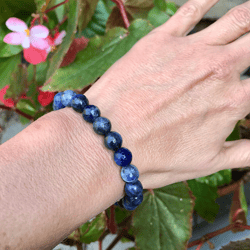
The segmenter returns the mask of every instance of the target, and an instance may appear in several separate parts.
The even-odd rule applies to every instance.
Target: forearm
[[[24,249],[39,249],[43,250],[55,247],[75,229],[107,208],[123,196],[124,183],[120,176],[120,167],[116,165],[113,159],[113,152],[105,148],[103,141],[103,136],[97,135],[93,130],[92,125],[83,120],[82,116],[69,108],[48,114],[33,123],[13,138],[0,146],[0,173],[1,177],[0,188],[0,249]],[[67,123],[66,118],[72,119],[72,123]],[[60,120],[62,116],[66,120]],[[76,124],[73,128],[70,124]]]

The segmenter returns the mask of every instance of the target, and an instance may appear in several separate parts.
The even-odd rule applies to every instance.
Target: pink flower
[[[52,51],[55,50],[56,46],[60,45],[61,44],[63,39],[66,35],[66,30],[65,32],[64,30],[59,33],[60,32],[56,32],[53,38],[50,36],[49,35],[46,39],[50,46],[46,50],[47,54],[48,53]]]
[[[49,45],[45,38],[49,35],[49,31],[48,28],[42,25],[37,25],[33,27],[29,30],[25,22],[17,18],[14,17],[10,18],[6,21],[6,26],[11,30],[15,32],[13,32],[8,34],[4,37],[3,41],[6,43],[14,45],[19,45],[21,44],[23,48],[27,49],[31,45],[36,48],[42,50],[46,49],[50,46]]]
[[[7,99],[4,99],[4,94],[5,96],[7,89],[11,86],[7,85],[2,89],[0,91],[0,100],[4,105],[8,107],[12,107],[14,106],[14,102],[11,98]]]

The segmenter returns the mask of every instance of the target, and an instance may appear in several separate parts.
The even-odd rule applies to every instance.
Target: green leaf
[[[81,0],[81,4],[80,6],[81,12],[79,17],[78,28],[79,32],[80,32],[85,28],[86,28],[92,17],[93,16],[98,3],[98,0]]]
[[[27,15],[27,13],[32,13],[36,11],[36,6],[34,2],[34,0],[17,0],[19,1],[13,0],[1,0],[0,3],[0,9],[2,10],[0,16],[0,25],[4,22],[9,18],[14,16],[17,17],[16,14],[17,13],[21,11],[24,13],[21,13]]]
[[[36,112],[36,110],[33,104],[30,100],[26,99],[20,99],[16,106],[18,109],[27,114],[31,116],[34,116]]]
[[[166,4],[165,0],[154,0],[154,3],[155,7],[156,7],[160,10],[164,12],[166,11],[167,7],[167,2]]]
[[[13,72],[15,72],[18,68],[18,64],[22,63],[21,62],[21,56],[20,54],[7,58],[0,58],[0,80],[1,78],[0,85],[0,89],[4,88],[5,86],[10,84],[11,82]]]
[[[25,117],[21,115],[19,115],[19,120],[23,126],[24,125],[25,125],[29,123],[31,121]]]
[[[204,183],[213,187],[216,187],[231,183],[232,177],[232,170],[230,169],[226,169],[215,173],[208,176],[196,178],[195,180],[199,182]]]
[[[51,0],[34,0],[36,4],[37,10],[37,12],[43,12],[47,9],[46,8],[48,5],[50,1]]]
[[[166,13],[171,16],[173,16],[176,12],[178,9],[177,5],[173,2],[167,2],[167,8]]]
[[[134,230],[136,245],[138,249],[149,250],[159,250],[163,249],[172,250],[185,250],[187,243],[191,236],[192,228],[192,217],[194,202],[190,190],[186,184],[181,182],[153,190],[154,195],[149,191],[144,194],[144,198],[142,204],[135,209],[132,223]]]
[[[194,196],[196,197],[195,206],[194,210],[195,209],[200,216],[207,221],[211,223],[214,222],[215,218],[218,213],[219,209],[219,205],[214,201],[219,197],[217,191],[217,187],[212,187],[204,183],[200,183],[194,179],[192,180],[187,180],[188,184],[192,191]]]
[[[97,215],[95,219],[94,219],[90,222],[85,223],[81,228],[80,226],[80,241],[87,244],[97,241],[101,235],[102,235],[106,228],[106,223],[105,212],[103,212],[98,215]]]
[[[157,27],[165,23],[170,17],[171,16],[166,13],[168,12],[164,12],[158,9],[158,7],[154,7],[153,10],[152,8],[148,14],[148,19],[153,26],[156,27]]]
[[[83,36],[89,39],[96,35],[104,35],[105,33],[106,25],[109,15],[109,13],[105,5],[103,0],[100,0],[97,5],[97,7],[93,16],[92,17],[91,21],[90,21],[85,29],[81,32],[77,33],[76,37],[81,37]]]
[[[153,28],[148,21],[137,19],[129,26],[129,34],[124,28],[115,28],[111,30],[103,37],[99,37],[97,36],[91,39],[86,49],[79,52],[74,63],[73,63],[67,67],[58,69],[51,79],[50,83],[43,87],[41,91],[63,91],[67,89],[78,89],[88,85],[93,82],[107,70],[111,66],[131,49],[135,43],[151,31]]]
[[[58,21],[58,22],[62,21],[63,18],[65,14],[65,4],[62,5],[58,7],[54,10],[56,14]],[[64,0],[51,0],[47,8],[47,9],[52,7],[60,3],[64,2]]]
[[[17,54],[20,53],[23,49],[21,45],[11,45],[4,42],[3,40],[6,35],[11,32],[6,26],[4,22],[0,27],[0,57],[9,57]]]
[[[242,182],[240,189],[240,200],[241,206],[245,213],[246,218],[248,214],[248,206],[246,200],[244,189],[244,185]]]
[[[55,72],[59,67],[73,40],[74,39],[76,30],[78,18],[78,14],[80,7],[80,0],[71,0],[70,3],[69,7],[68,20],[68,24],[66,32],[66,36],[63,40],[63,42],[57,50],[57,51],[52,57],[50,60],[50,65],[47,74],[46,79],[48,80]]]

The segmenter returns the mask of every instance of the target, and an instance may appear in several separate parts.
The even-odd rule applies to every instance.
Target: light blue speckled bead
[[[67,107],[71,107],[72,98],[77,94],[73,91],[71,90],[67,90],[63,92],[61,99],[62,104]]]

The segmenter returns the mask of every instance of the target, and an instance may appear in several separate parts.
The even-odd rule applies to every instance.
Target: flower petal
[[[23,50],[25,60],[30,63],[34,65],[38,64],[42,62],[46,61],[46,60],[48,53],[44,50],[37,49],[35,48],[31,45],[30,48],[26,49]]]
[[[45,39],[33,37],[31,37],[31,42],[32,46],[36,48],[41,50],[45,50],[49,47],[50,47],[49,43]]]
[[[6,25],[10,30],[18,32],[22,32],[27,29],[28,29],[28,28],[25,22],[17,18],[13,17],[11,18],[10,18],[6,21]]]
[[[30,47],[30,41],[29,37],[26,36],[22,42],[22,47],[26,49]]]
[[[42,25],[38,25],[33,27],[32,27],[30,31],[30,36],[33,37],[42,38],[46,38],[49,34],[49,29],[46,27]]]
[[[22,42],[22,35],[21,37],[20,33],[13,32],[8,34],[4,37],[3,41],[8,44],[15,45],[20,45]]]
[[[66,36],[66,31],[62,30],[64,31],[60,32],[60,33],[57,38],[56,38],[54,42],[56,46],[57,45],[58,45],[62,43],[62,39]]]

